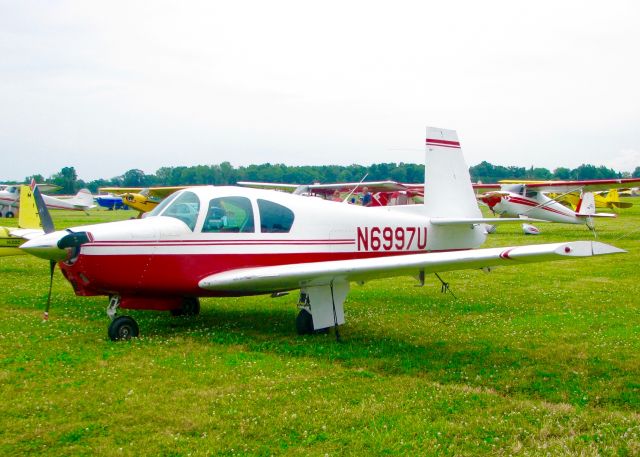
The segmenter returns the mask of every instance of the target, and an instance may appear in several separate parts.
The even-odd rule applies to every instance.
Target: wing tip
[[[612,245],[596,241],[576,241],[563,244],[556,249],[556,253],[565,256],[584,257],[615,254],[626,253],[627,251]]]

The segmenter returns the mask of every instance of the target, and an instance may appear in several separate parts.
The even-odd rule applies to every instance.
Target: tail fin
[[[464,159],[456,131],[431,127],[426,128],[426,155],[424,201],[424,207],[428,216],[442,218],[478,218],[482,217],[471,183],[468,167]]]
[[[594,196],[592,192],[584,192],[581,196],[580,200],[576,209],[577,215],[582,216],[588,216],[596,214],[595,200]]]
[[[80,189],[76,195],[71,199],[70,203],[77,206],[83,207],[90,208],[94,207],[94,200],[93,196],[89,190],[85,188],[86,189]]]
[[[629,208],[633,206],[632,203],[624,202],[620,200],[619,194],[617,189],[610,189],[608,193],[604,197],[600,197],[606,207],[611,208],[618,208],[620,209],[625,208]],[[598,200],[595,201],[598,203]],[[596,195],[596,199],[598,198]]]
[[[41,224],[32,188],[27,185],[22,185],[20,188],[20,205],[18,220],[18,226],[21,228],[37,229],[41,228]]]

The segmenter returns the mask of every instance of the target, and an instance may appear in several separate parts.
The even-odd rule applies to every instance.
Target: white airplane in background
[[[92,194],[88,189],[81,189],[76,195],[68,198],[58,198],[42,194],[43,201],[49,209],[62,209],[86,211],[95,207]],[[5,217],[14,217],[15,215],[12,209],[19,207],[19,200],[20,185],[9,185],[4,189],[0,191],[0,206],[9,208],[5,212]],[[41,184],[37,186],[42,190]]]
[[[332,327],[336,328],[345,321],[343,305],[351,283],[404,275],[415,276],[423,285],[425,274],[462,269],[485,269],[494,266],[566,259],[624,252],[616,247],[594,241],[583,241],[478,249],[486,239],[485,223],[496,221],[482,217],[455,131],[427,127],[424,204],[367,208],[261,189],[205,186],[184,189],[169,196],[145,218],[77,227],[57,232],[41,213],[46,234],[32,239],[21,246],[24,251],[58,264],[77,295],[104,295],[110,297],[107,313],[111,320],[108,333],[113,340],[130,338],[139,334],[137,322],[129,316],[116,316],[119,309],[166,310],[178,315],[199,313],[199,297],[220,297],[271,294],[275,297],[292,290],[300,290],[296,328],[302,334]]]
[[[616,214],[606,213],[596,213],[594,191],[606,190],[627,187],[631,187],[640,183],[640,178],[627,178],[623,179],[593,180],[574,181],[512,182],[499,184],[475,185],[477,191],[487,190],[477,198],[485,204],[495,213],[503,217],[512,217],[523,216],[531,218],[554,222],[577,224],[585,224],[593,229],[593,217],[616,217]],[[581,194],[575,211],[559,202],[559,197],[576,192]],[[560,196],[555,198],[550,198],[547,193],[553,193]]]

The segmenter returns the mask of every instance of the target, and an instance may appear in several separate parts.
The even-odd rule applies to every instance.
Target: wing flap
[[[627,252],[613,246],[593,241],[578,241],[574,242],[496,248],[404,255],[364,259],[343,260],[240,269],[229,271],[208,276],[199,282],[199,288],[212,291],[265,293],[295,289],[306,286],[325,285],[337,280],[359,281],[404,275],[415,275],[422,271],[426,273],[466,269],[471,269],[502,265],[558,260],[576,257],[584,257]]]

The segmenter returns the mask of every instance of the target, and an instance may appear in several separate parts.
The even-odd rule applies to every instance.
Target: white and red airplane
[[[42,194],[43,201],[49,209],[62,209],[86,211],[91,208],[95,207],[92,193],[87,189],[80,189],[76,195],[68,198],[58,198]],[[11,185],[0,191],[0,206],[5,206],[11,208],[15,208],[19,207],[20,201],[19,195],[20,189],[20,185]],[[9,210],[6,213],[6,217],[14,217],[13,211]],[[38,185],[42,190],[43,185]],[[52,187],[49,184],[44,187]]]
[[[500,184],[474,185],[475,190],[489,190],[477,198],[490,208],[494,213],[504,217],[510,217],[525,216],[531,218],[554,222],[577,224],[586,224],[593,229],[593,217],[616,217],[616,214],[606,213],[596,213],[596,206],[593,191],[630,187],[640,183],[640,179],[635,178],[620,179],[567,181],[524,182],[520,183],[512,182]],[[545,194],[553,193],[561,196],[576,192],[581,192],[580,198],[575,211],[559,202],[557,198],[551,198]]]
[[[344,324],[343,306],[351,283],[402,275],[414,275],[422,284],[426,273],[463,269],[485,269],[493,266],[566,259],[624,252],[616,247],[593,241],[585,241],[479,249],[486,237],[485,223],[494,219],[482,218],[455,130],[427,128],[424,204],[416,205],[367,208],[261,189],[210,186],[184,189],[171,195],[145,218],[78,227],[52,232],[27,242],[20,248],[34,255],[57,262],[77,295],[110,295],[107,313],[112,320],[107,334],[114,340],[138,336],[138,324],[129,316],[116,316],[118,309],[168,310],[175,314],[195,314],[199,312],[199,297],[214,296],[279,295],[290,290],[300,290],[296,328],[302,334]]]

